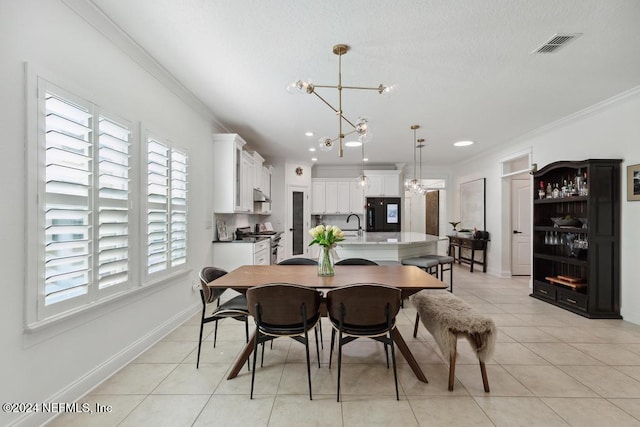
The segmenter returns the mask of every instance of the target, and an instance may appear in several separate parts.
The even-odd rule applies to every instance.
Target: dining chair
[[[342,346],[357,339],[367,337],[385,344],[385,354],[388,344],[391,348],[396,395],[398,401],[399,397],[395,353],[391,331],[395,326],[395,320],[400,308],[401,290],[390,286],[375,284],[354,284],[328,291],[326,298],[327,310],[332,327],[331,349],[329,367],[331,367],[331,359],[336,331],[338,335],[338,362],[337,401],[340,401],[341,370],[342,360]],[[387,354],[387,368],[389,366]]]
[[[290,258],[282,261],[277,264],[279,265],[317,265],[318,263],[317,261],[309,258],[299,257],[295,257],[297,258]]]
[[[249,335],[248,326],[248,320],[249,312],[247,306],[247,301],[245,295],[238,295],[225,302],[221,303],[220,297],[228,288],[219,288],[209,287],[208,283],[226,274],[226,271],[215,267],[205,267],[200,271],[199,275],[201,287],[200,292],[202,303],[202,311],[199,338],[196,369],[199,365],[204,324],[211,322],[215,322],[214,335],[214,347],[215,349],[217,337],[218,321],[225,318],[232,318],[239,321],[244,321],[245,325],[246,342],[248,342]],[[214,305],[213,311],[207,315],[207,311]]]
[[[343,259],[336,262],[335,265],[370,265],[374,266],[379,264],[375,262],[367,259],[361,258],[345,258],[347,259]]]
[[[246,295],[250,314],[254,317],[256,327],[250,397],[253,398],[257,353],[258,345],[279,337],[289,337],[305,345],[309,391],[310,400],[312,400],[310,361],[308,332],[316,326],[320,319],[320,306],[322,299],[322,293],[312,288],[297,285],[280,283],[258,286],[248,289]],[[315,334],[318,364],[320,368],[320,356],[317,330]]]
[[[302,257],[295,257],[293,258],[289,258],[278,263],[278,265],[318,265],[318,262],[314,259]],[[322,323],[318,321],[318,326],[320,334],[320,341],[322,349],[324,349],[323,342]]]

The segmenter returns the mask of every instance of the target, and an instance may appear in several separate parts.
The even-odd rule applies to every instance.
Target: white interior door
[[[512,227],[512,268],[511,266],[512,275],[523,275],[527,276],[531,274],[531,233],[532,223],[531,214],[532,212],[531,179],[512,179],[511,183]]]

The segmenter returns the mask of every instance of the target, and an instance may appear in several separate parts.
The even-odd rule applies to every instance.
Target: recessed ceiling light
[[[308,136],[309,137],[314,135],[314,133],[310,131],[306,132],[305,131],[305,136]]]
[[[311,152],[315,152],[316,150],[316,148],[312,147],[310,147],[309,150]]]
[[[362,142],[358,140],[354,140],[352,141],[348,141],[344,143],[345,147],[360,147],[362,144]]]
[[[369,159],[365,157],[366,158],[361,159],[364,161],[362,162],[367,162]]]
[[[459,147],[469,146],[475,143],[474,142],[474,141],[469,140],[465,140],[463,141],[459,141],[454,143],[453,145]]]
[[[317,158],[313,157],[315,158],[311,158],[311,160],[315,162],[316,160],[317,162]]]

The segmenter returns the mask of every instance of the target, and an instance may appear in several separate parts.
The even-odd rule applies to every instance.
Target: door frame
[[[512,277],[511,273],[512,255],[512,226],[511,211],[512,207],[511,192],[511,178],[524,172],[532,174],[532,167],[533,151],[530,147],[529,149],[514,153],[501,159],[499,163],[501,170],[501,216],[502,218],[500,231],[501,235],[499,239],[501,248],[501,277]],[[529,288],[532,289],[532,276],[530,276],[529,284]],[[531,252],[533,255],[533,247],[531,247]]]
[[[292,252],[292,233],[290,230],[293,225],[293,208],[292,204],[293,200],[293,192],[303,192],[303,223],[305,228],[303,231],[303,244],[304,250],[303,254],[297,256],[308,256],[309,252],[309,248],[308,245],[311,240],[309,233],[307,231],[310,227],[310,220],[311,216],[310,211],[309,187],[297,185],[287,185],[286,202],[285,227],[284,243],[285,253],[285,259],[293,257]]]
[[[514,236],[513,231],[515,228],[513,222],[514,222],[513,211],[514,206],[517,201],[513,197],[513,192],[515,185],[515,181],[523,181],[527,182],[530,190],[533,184],[533,181],[531,176],[525,173],[522,173],[517,175],[512,176],[510,180],[510,194],[511,204],[510,202],[511,209],[510,213],[511,235],[511,246],[510,244],[511,261],[510,268],[512,277],[514,274],[514,258],[516,252],[514,248]],[[530,212],[529,217],[532,221],[527,225],[529,229],[529,245],[530,253],[532,254],[531,250],[533,246],[531,239],[532,239],[532,226],[533,228],[532,217],[533,205],[531,201],[529,208]],[[531,258],[530,260],[529,265],[529,270],[528,274],[518,274],[518,276],[522,277],[527,275],[532,276],[532,267],[533,263]]]

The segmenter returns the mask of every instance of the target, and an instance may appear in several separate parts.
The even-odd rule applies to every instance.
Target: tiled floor
[[[308,399],[304,347],[289,339],[276,339],[273,349],[265,350],[264,366],[256,371],[255,399],[249,400],[250,373],[245,369],[234,380],[226,380],[226,373],[244,343],[243,324],[230,319],[220,324],[217,347],[212,347],[212,324],[206,326],[207,341],[203,346],[200,369],[195,368],[199,318],[195,316],[80,401],[112,405],[112,413],[65,415],[49,424],[53,426],[298,426],[303,425],[350,426],[393,425],[398,426],[431,425],[464,426],[571,425],[575,426],[640,425],[640,326],[617,320],[589,320],[528,297],[528,278],[500,279],[478,272],[471,274],[465,267],[456,267],[454,293],[494,319],[499,331],[496,353],[487,365],[491,393],[483,392],[479,367],[466,342],[460,341],[454,392],[447,391],[448,368],[432,338],[422,325],[417,340],[411,337],[415,312],[407,303],[398,318],[399,328],[430,381],[427,385],[418,381],[402,357],[398,355],[400,400],[396,402],[392,370],[387,370],[381,343],[360,339],[345,347],[341,402],[336,402],[336,368],[328,369],[329,346],[326,340],[319,369],[312,346],[312,368],[313,402]],[[325,341],[329,336],[329,325],[325,323]]]

